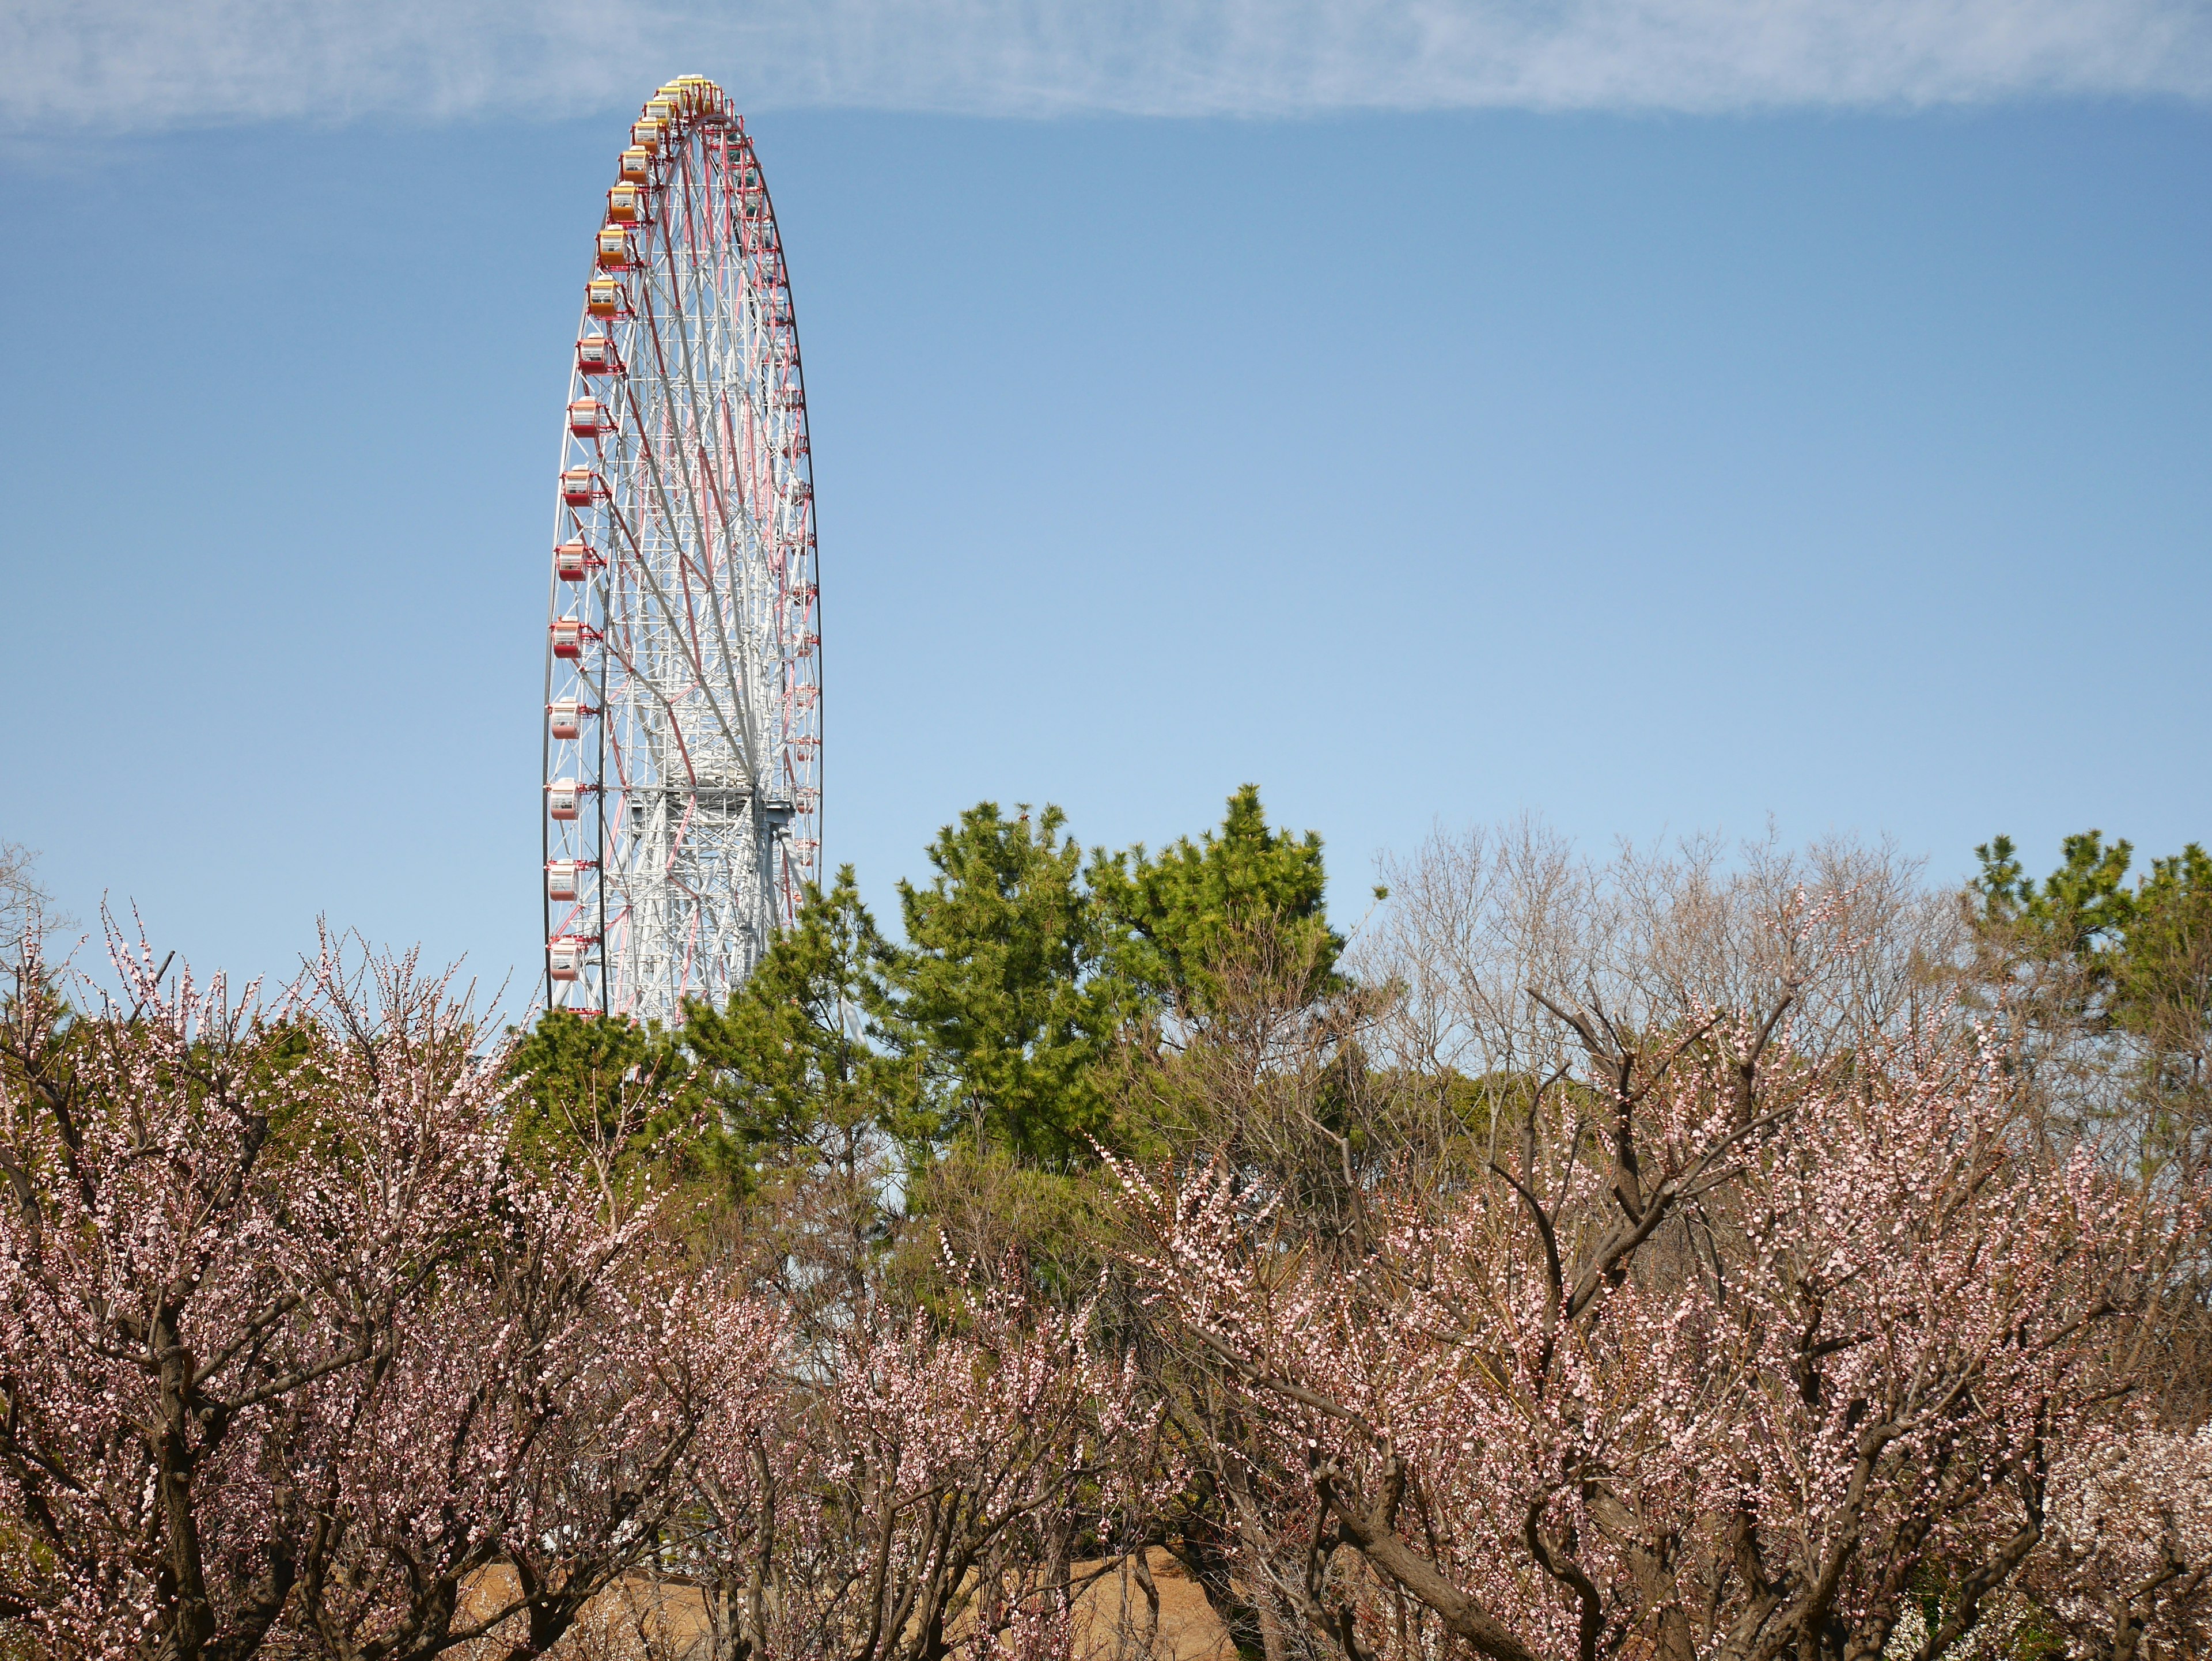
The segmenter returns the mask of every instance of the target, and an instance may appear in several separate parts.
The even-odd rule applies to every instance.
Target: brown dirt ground
[[[1146,1558],[1160,1599],[1157,1630],[1147,1633],[1151,1610],[1127,1560],[1080,1563],[1073,1567],[1074,1578],[1089,1583],[1077,1599],[1072,1661],[1237,1661],[1227,1632],[1199,1588],[1170,1553],[1155,1547]],[[708,1638],[703,1596],[696,1586],[636,1576],[611,1587],[587,1608],[583,1617],[551,1653],[565,1661],[706,1661]],[[489,1610],[514,1594],[512,1572],[495,1567],[477,1579],[465,1601],[465,1609]]]
[[[1159,1626],[1150,1634],[1151,1609],[1127,1561],[1075,1564],[1075,1579],[1089,1583],[1075,1602],[1075,1640],[1070,1661],[1237,1661],[1237,1648],[1202,1591],[1170,1554],[1156,1547],[1145,1558],[1159,1596]],[[706,1602],[696,1586],[636,1576],[602,1592],[552,1652],[563,1661],[707,1661]],[[514,1595],[515,1581],[510,1569],[493,1567],[477,1579],[461,1608],[488,1612]]]

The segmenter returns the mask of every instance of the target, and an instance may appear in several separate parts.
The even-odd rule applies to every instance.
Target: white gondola
[[[549,941],[548,955],[550,977],[556,982],[572,983],[579,979],[585,962],[586,947],[583,942],[563,939]]]
[[[549,899],[558,902],[572,902],[576,899],[579,890],[579,874],[581,862],[577,861],[552,861],[547,865],[547,895]]]
[[[556,821],[571,822],[579,819],[583,788],[580,782],[574,779],[556,780],[547,786],[548,813]]]
[[[584,707],[579,699],[556,699],[548,707],[550,735],[556,740],[570,741],[579,738],[580,732],[580,721]]]

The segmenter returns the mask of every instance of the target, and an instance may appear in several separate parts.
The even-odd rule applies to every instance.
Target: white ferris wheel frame
[[[780,235],[751,139],[720,88],[692,76],[663,87],[635,125],[598,239],[564,422],[545,662],[544,844],[546,1006],[676,1024],[687,998],[722,1002],[794,916],[819,871],[821,794],[820,617],[809,435],[795,320]]]

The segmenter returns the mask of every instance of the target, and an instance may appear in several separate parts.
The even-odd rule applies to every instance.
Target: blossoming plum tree
[[[1009,1655],[1066,1652],[1071,1551],[1078,1535],[1142,1501],[1142,1478],[1127,1453],[1144,1444],[1144,1410],[1133,1376],[1104,1359],[1093,1341],[1091,1309],[1039,1310],[1018,1291],[969,1285],[942,1312],[868,1309],[787,1353],[787,1387],[769,1414],[725,1415],[701,1441],[691,1467],[710,1517],[705,1579],[719,1589],[720,1654],[840,1658],[840,1661],[934,1661],[957,1651]]]
[[[1958,1646],[2049,1531],[2052,1469],[2090,1442],[2100,1408],[2128,1387],[2124,1324],[2152,1319],[2199,1220],[2191,1207],[2116,1183],[2087,1156],[2051,1159],[2021,1137],[2007,1078],[1970,1036],[1932,1019],[1822,1061],[1789,1049],[1786,995],[1767,1009],[1640,1037],[1565,1000],[1553,1007],[1588,1051],[1588,1077],[1532,1080],[1520,1120],[1486,1165],[1377,1187],[1361,1226],[1328,1238],[1286,1226],[1261,1174],[1229,1167],[1121,1174],[1146,1242],[1132,1256],[1170,1341],[1237,1409],[1218,1466],[1241,1468],[1268,1522],[1265,1542],[1247,1541],[1246,1581],[1269,1588],[1280,1626],[1349,1658],[1432,1656],[1454,1641],[1495,1661],[1652,1653],[1664,1661],[1872,1661],[1886,1652],[1908,1599],[1938,1599],[1911,1661],[1931,1661]]]
[[[278,1649],[385,1661],[429,1656],[485,1630],[521,1628],[514,1653],[538,1653],[641,1550],[682,1490],[674,1475],[706,1414],[774,1351],[775,1317],[657,1255],[649,1208],[619,1215],[583,1185],[547,1179],[505,1157],[500,1058],[472,1054],[477,1031],[464,1004],[404,958],[347,970],[330,946],[273,1009],[181,974],[168,989],[144,947],[112,953],[134,1008],[94,1015],[70,1011],[32,952],[0,1025],[0,1163],[11,1192],[0,1226],[0,1615],[26,1626],[49,1655],[236,1660]],[[518,1589],[495,1608],[470,1608],[464,1590],[492,1561],[507,1564]]]
[[[2029,1562],[2026,1585],[2046,1618],[2058,1626],[2070,1654],[2087,1661],[2132,1661],[2143,1653],[2202,1654],[2212,1646],[2212,1426],[2183,1436],[2151,1423],[2124,1424],[2069,1452],[2055,1470],[2045,1544]]]

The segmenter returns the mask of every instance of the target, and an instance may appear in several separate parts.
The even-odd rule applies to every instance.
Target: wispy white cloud
[[[0,0],[0,124],[19,131],[89,121],[137,129],[283,118],[339,120],[375,113],[426,119],[505,113],[574,113],[627,103],[672,72],[712,73],[751,107],[833,106],[993,113],[1294,114],[1347,110],[1499,107],[1711,111],[1791,106],[1920,106],[2033,96],[2212,97],[2212,0],[729,0],[719,4],[601,0]]]

